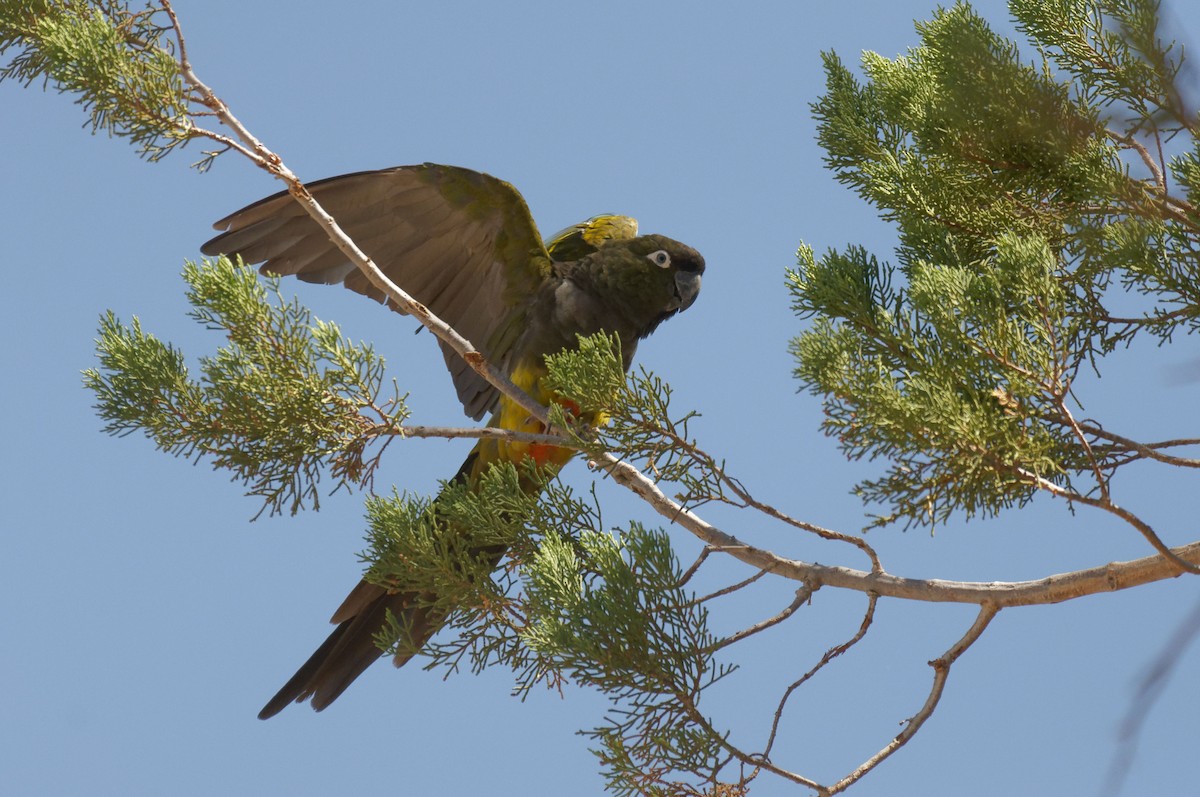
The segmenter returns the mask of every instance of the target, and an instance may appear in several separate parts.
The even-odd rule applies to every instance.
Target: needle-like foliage
[[[381,451],[368,455],[368,446],[400,425],[408,413],[398,393],[385,398],[384,362],[370,346],[346,341],[335,324],[314,319],[306,308],[280,297],[277,278],[261,282],[254,270],[222,258],[184,267],[193,320],[225,334],[229,343],[198,362],[200,379],[191,378],[183,352],[143,331],[137,318],[125,326],[110,311],[102,318],[97,350],[101,366],[84,372],[85,385],[96,394],[98,415],[105,420],[105,432],[122,435],[140,431],[160,449],[174,455],[211,461],[214,467],[228,470],[273,514],[287,509],[294,513],[309,503],[318,507],[320,475],[327,470],[341,487],[369,482]]]
[[[61,0],[0,0],[0,57],[15,52],[0,69],[0,80],[9,79],[27,85],[39,80],[61,92],[76,94],[76,102],[88,113],[92,130],[129,139],[146,159],[156,161],[194,137],[190,115],[192,99],[184,87],[173,40],[161,10],[151,6],[131,14],[125,1],[75,2]]]
[[[1140,334],[1166,340],[1200,329],[1200,213],[1196,211],[1197,118],[1174,89],[1180,54],[1158,40],[1156,2],[1013,2],[1019,27],[1033,37],[1042,63],[1031,63],[962,1],[919,26],[922,44],[895,60],[866,52],[861,83],[833,53],[825,55],[827,92],[813,107],[830,169],[898,227],[896,265],[854,246],[820,256],[803,246],[788,282],[798,314],[815,322],[793,341],[797,377],[826,403],[825,429],[853,457],[889,462],[885,475],[858,485],[863,499],[888,509],[876,522],[937,525],[956,512],[990,515],[1027,501],[1040,490],[1107,499],[1108,481],[1131,452],[1093,423],[1075,419],[1081,408],[1073,386],[1084,367],[1103,373],[1103,357]],[[1169,190],[1162,152],[1174,136],[1189,139],[1170,162],[1178,190]]]

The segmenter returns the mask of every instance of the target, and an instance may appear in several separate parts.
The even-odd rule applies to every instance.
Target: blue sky
[[[362,496],[338,493],[316,513],[248,522],[260,507],[222,474],[159,454],[144,439],[103,436],[78,372],[91,365],[97,317],[109,308],[198,356],[219,342],[186,318],[180,272],[221,216],[280,187],[247,163],[227,155],[204,177],[186,168],[199,149],[147,166],[126,143],[88,135],[67,97],[0,86],[6,189],[0,193],[10,273],[0,299],[7,328],[0,410],[3,425],[0,659],[0,778],[9,794],[337,794],[357,791],[550,795],[599,792],[602,783],[578,729],[600,723],[604,701],[580,690],[510,699],[511,674],[455,677],[377,664],[324,714],[294,706],[266,724],[254,714],[327,633],[326,619],[360,575]],[[701,250],[709,264],[700,301],[639,348],[639,361],[673,383],[677,405],[703,413],[692,430],[756,495],[810,521],[852,532],[866,523],[851,485],[878,468],[845,462],[819,431],[820,403],[797,391],[785,345],[802,326],[789,311],[783,276],[801,240],[820,251],[855,241],[886,257],[894,234],[824,170],[808,108],[823,88],[819,51],[833,48],[850,64],[864,48],[892,56],[917,43],[911,20],[933,13],[926,2],[748,3],[718,8],[688,3],[359,3],[347,14],[317,4],[178,2],[195,68],[251,129],[305,179],[426,160],[473,167],[510,181],[524,194],[544,234],[599,212],[621,212]],[[1180,579],[1123,593],[1003,613],[954,669],[940,709],[913,742],[861,782],[853,795],[1101,794],[1119,723],[1148,664],[1195,602],[1195,583]],[[884,601],[866,641],[794,698],[776,761],[819,780],[833,781],[884,745],[926,698],[929,666],[971,623],[972,608]],[[1140,536],[1095,514],[1041,499],[1023,513],[926,532],[874,531],[869,536],[893,574],[967,580],[1022,580],[1149,554]],[[824,590],[792,620],[742,648],[739,673],[710,695],[706,710],[750,750],[762,742],[778,692],[859,625],[864,597]],[[1197,355],[1194,342],[1180,338],[1174,348],[1123,351],[1082,391],[1088,414],[1133,437],[1192,436],[1200,382],[1171,378]],[[315,312],[384,352],[420,423],[457,424],[463,420],[436,347],[409,322],[344,290],[290,285]],[[1196,692],[1176,677],[1149,718],[1125,794],[1180,794],[1195,786],[1194,745],[1200,725]],[[1142,466],[1117,482],[1117,501],[1145,515],[1172,545],[1192,540],[1200,502],[1193,477]],[[391,446],[379,483],[428,492],[458,467],[468,441],[411,441]],[[745,539],[808,560],[862,567],[860,559],[747,514],[714,510],[705,516]],[[780,610],[796,585],[777,580],[731,599],[712,620],[725,633]],[[598,486],[608,517],[661,521],[613,484]],[[749,574],[722,564],[705,584],[727,584]],[[764,775],[754,795],[799,793]],[[991,0],[976,7],[1007,30],[1004,6]],[[697,543],[673,529],[681,557],[689,562]],[[586,485],[591,476],[576,464],[568,478]]]

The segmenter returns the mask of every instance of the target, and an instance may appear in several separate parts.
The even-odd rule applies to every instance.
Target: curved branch
[[[860,549],[870,560],[873,571],[883,572],[882,563],[876,551],[861,537],[843,533],[791,517],[777,508],[753,497],[740,480],[728,474],[723,465],[719,465],[714,457],[689,440],[670,429],[651,427],[651,431],[668,439],[677,447],[686,451],[719,479],[724,484],[746,505],[788,525],[815,534],[823,539],[848,543]]]
[[[1192,439],[1171,440],[1153,443],[1142,443],[1112,432],[1103,429],[1096,425],[1086,423],[1082,423],[1081,428],[1087,433],[1110,442],[1128,450],[1137,452],[1138,458],[1146,458],[1181,467],[1200,468],[1200,459],[1181,457],[1161,453],[1158,449],[1182,446],[1193,446],[1200,444],[1200,440]]]
[[[794,598],[787,607],[775,615],[752,625],[718,641],[708,648],[708,652],[713,652],[729,646],[746,638],[774,626],[790,617],[811,599],[814,589],[806,584],[797,589]],[[760,571],[754,578],[766,572]]]
[[[744,542],[714,526],[667,497],[649,478],[627,463],[607,454],[596,457],[614,480],[648,502],[659,514],[683,527],[713,548],[752,566],[786,578],[811,583],[814,587],[827,586],[911,600],[981,604],[990,603],[998,607],[1053,604],[1086,595],[1121,590],[1181,575],[1180,568],[1172,559],[1177,559],[1193,567],[1200,565],[1200,541],[1169,549],[1172,558],[1156,555],[1126,562],[1116,562],[1029,581],[1013,582],[967,582],[906,578],[883,572],[869,572],[838,566],[830,566],[790,559]]]
[[[761,755],[764,760],[768,760],[775,743],[786,706],[791,697],[797,689],[812,678],[833,659],[842,655],[864,638],[872,624],[879,597],[873,593],[868,593],[868,604],[858,630],[849,640],[827,650],[820,660],[802,676],[787,687],[776,708],[767,742]]]
[[[932,687],[924,705],[907,723],[905,727],[891,742],[845,777],[830,787],[824,794],[834,794],[843,791],[857,781],[910,740],[935,710],[943,692],[952,665],[981,635],[1001,607],[991,604],[984,604],[972,625],[964,635],[939,658],[928,663],[935,670]]]
[[[687,602],[687,606],[699,605],[713,599],[725,596],[744,588],[757,581],[768,573],[764,570],[760,570],[751,576],[739,582],[725,587],[703,596]]]
[[[1157,534],[1152,527],[1135,514],[1112,502],[1106,494],[1097,499],[1060,486],[1038,475],[1021,468],[1017,468],[1013,471],[1038,488],[1069,502],[1079,503],[1106,511],[1120,518],[1135,528],[1150,544],[1157,551],[1181,570],[1195,574],[1200,574],[1200,566],[1177,557],[1174,553]]]
[[[677,586],[682,587],[692,578],[709,556],[715,549],[710,546],[705,546],[694,562],[685,570],[681,576]]]
[[[1111,130],[1106,130],[1106,134],[1115,141],[1134,149],[1150,172],[1155,186],[1162,193],[1166,193],[1167,186],[1163,170],[1145,146],[1131,134],[1123,135]]]
[[[722,748],[735,759],[745,765],[765,770],[798,784],[815,790],[820,794],[828,793],[817,782],[799,774],[782,768],[743,751],[732,744],[726,734],[720,733],[698,709],[689,694],[679,692],[676,696],[688,717]]]

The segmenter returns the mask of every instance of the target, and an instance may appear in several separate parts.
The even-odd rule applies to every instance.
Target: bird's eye
[[[650,261],[661,268],[666,268],[670,266],[671,262],[670,255],[664,250],[658,250],[646,256]]]

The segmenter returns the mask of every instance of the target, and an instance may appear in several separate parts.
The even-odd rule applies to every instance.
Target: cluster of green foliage
[[[830,169],[898,228],[897,264],[881,261],[857,246],[818,257],[806,246],[788,279],[797,312],[815,322],[793,342],[798,378],[825,402],[824,428],[854,458],[881,458],[891,463],[883,476],[858,486],[863,499],[889,507],[877,523],[936,524],[955,513],[992,515],[1049,487],[1067,495],[1104,494],[1117,467],[1144,452],[1073,416],[1075,382],[1083,368],[1102,369],[1102,358],[1140,334],[1163,340],[1200,329],[1200,148],[1196,111],[1185,107],[1174,84],[1183,57],[1158,39],[1157,3],[1015,0],[1010,4],[1019,28],[1032,38],[1043,63],[1025,63],[1015,43],[998,35],[963,1],[918,27],[923,43],[897,59],[864,53],[862,83],[832,54],[825,54],[827,94],[813,106]],[[1161,152],[1173,138],[1177,153],[1163,169]]]
[[[516,675],[514,693],[525,695],[539,683],[554,689],[569,682],[596,688],[613,702],[604,725],[583,733],[594,741],[612,791],[618,794],[666,793],[684,772],[712,781],[723,757],[720,740],[698,708],[700,693],[733,670],[713,660],[718,643],[708,630],[707,609],[681,586],[681,569],[665,532],[633,523],[624,528],[606,528],[594,500],[583,500],[566,485],[529,470],[501,463],[486,472],[480,485],[447,484],[434,503],[420,497],[395,495],[368,499],[371,548],[364,554],[370,581],[422,595],[417,604],[447,617],[454,634],[441,636],[419,651],[435,665],[457,670],[465,657],[475,672],[494,665],[510,667]],[[407,630],[397,620],[378,640],[391,654],[416,654],[407,643]],[[544,488],[540,496],[521,487],[538,478]],[[508,552],[499,570],[493,567],[497,550]]]
[[[677,499],[691,508],[710,501],[736,502],[728,493],[724,464],[700,449],[688,429],[690,421],[699,415],[692,410],[676,416],[671,409],[672,390],[669,384],[643,366],[625,374],[618,338],[601,334],[580,338],[579,347],[547,358],[546,386],[580,408],[582,416],[602,419],[596,425],[581,423],[558,405],[550,407],[550,424],[564,431],[574,447],[592,458],[606,452],[654,476],[656,481],[673,486]]]
[[[711,780],[721,758],[720,739],[697,708],[701,692],[731,670],[713,660],[718,644],[707,628],[707,610],[681,585],[682,573],[665,531],[632,523],[622,529],[605,527],[597,504],[533,468],[496,465],[477,485],[447,482],[435,500],[412,494],[370,495],[367,500],[368,548],[363,554],[369,581],[422,596],[415,600],[454,630],[421,649],[432,665],[457,671],[465,658],[474,672],[498,663],[514,670],[519,695],[540,684],[555,688],[569,682],[596,687],[614,702],[605,725],[589,730],[615,793],[633,794],[668,785],[683,772]],[[318,507],[321,476],[330,472],[339,488],[367,483],[386,442],[402,434],[408,411],[393,385],[385,399],[385,362],[370,346],[347,341],[334,324],[315,319],[307,308],[281,297],[278,278],[261,279],[252,268],[222,258],[184,267],[192,319],[228,339],[213,355],[199,357],[199,378],[191,378],[185,353],[145,332],[137,319],[126,325],[109,313],[103,317],[97,347],[100,366],[83,375],[110,434],[142,433],[164,451],[228,470],[272,512]],[[612,412],[627,425],[638,425],[627,446],[635,451],[650,439],[646,413],[667,412],[665,397],[647,395],[625,380],[615,340],[602,335],[581,340],[580,349],[548,359],[561,393],[588,412]],[[377,638],[382,652],[413,655],[406,628],[395,618]],[[604,446],[595,432],[554,408],[556,421],[572,432],[564,443],[595,449]],[[661,384],[652,374],[642,373],[643,381]]]
[[[185,88],[168,19],[156,5],[133,13],[122,0],[83,2],[56,0],[0,0],[0,56],[15,48],[19,51],[0,70],[0,80],[14,80],[27,85],[39,80],[61,92],[76,95],[76,102],[88,112],[93,133],[101,131],[130,140],[147,160],[157,161],[194,137],[191,115],[193,106],[191,93]]]
[[[286,302],[278,291],[278,277],[261,280],[253,269],[222,259],[186,264],[183,276],[189,287],[190,316],[202,325],[225,333],[229,343],[199,362],[200,379],[191,378],[183,352],[143,331],[137,317],[127,326],[109,312],[102,318],[97,347],[100,368],[84,371],[84,383],[97,397],[96,409],[110,434],[144,433],[160,449],[178,457],[211,458],[214,467],[228,470],[273,514],[287,508],[294,514],[308,503],[319,508],[321,474],[328,470],[340,487],[368,483],[382,451],[367,456],[371,444],[388,441],[409,413],[398,393],[381,400],[385,383],[383,359],[368,345],[348,342],[335,324],[318,320],[296,301]]]

